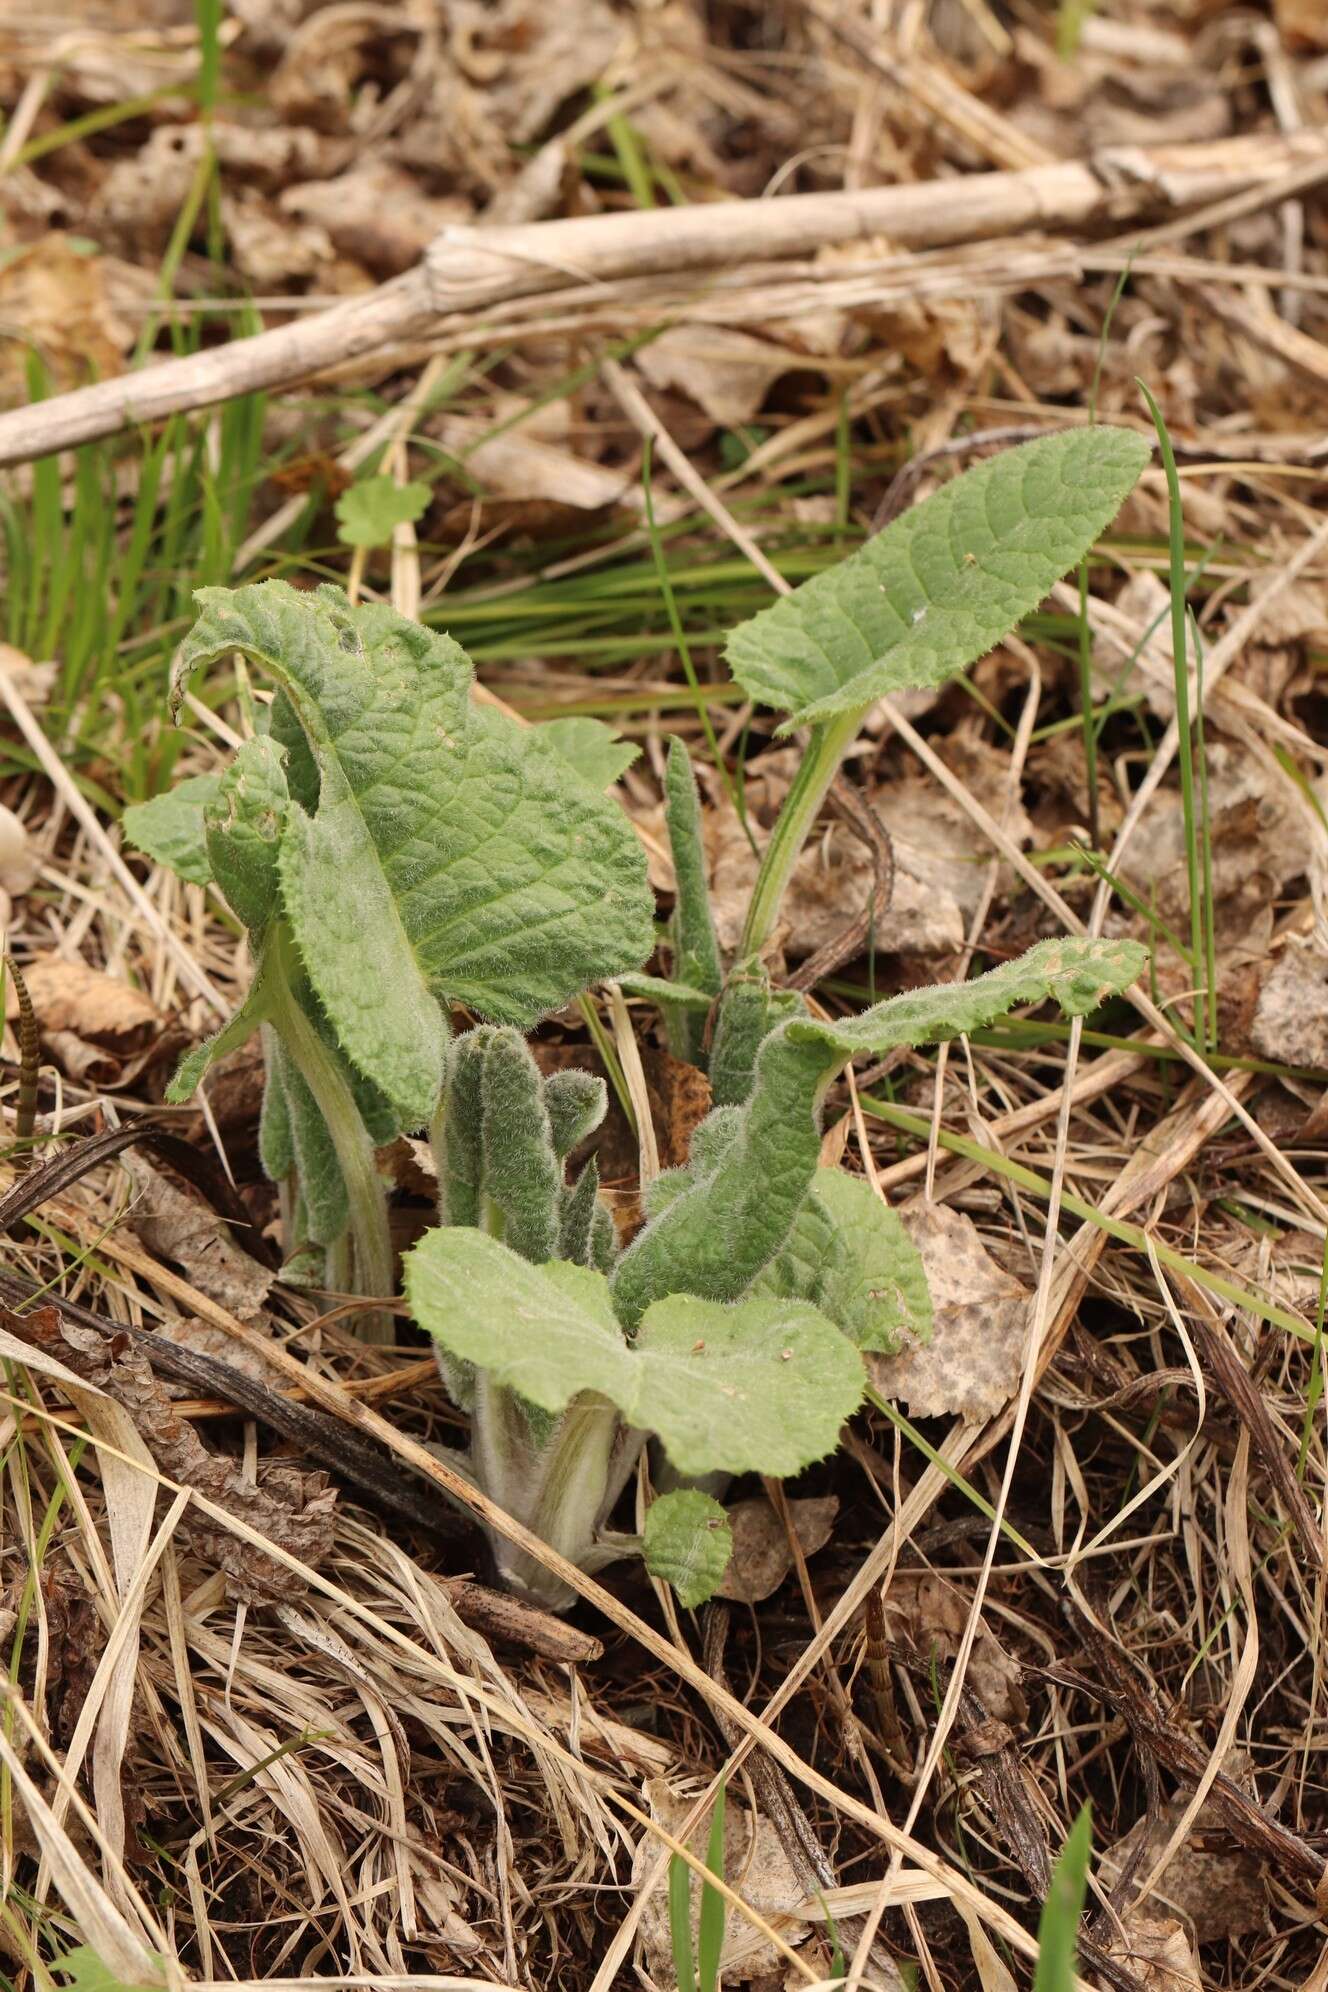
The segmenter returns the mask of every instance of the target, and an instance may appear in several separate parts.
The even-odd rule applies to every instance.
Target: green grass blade
[[[1078,1815],[1053,1870],[1050,1888],[1039,1923],[1039,1953],[1032,1992],[1072,1992],[1075,1984],[1078,1928],[1086,1893],[1091,1843],[1091,1808],[1086,1804]]]
[[[698,1930],[699,1992],[716,1992],[725,1927],[726,1909],[724,1898],[717,1889],[703,1882]],[[708,1843],[706,1862],[709,1872],[724,1878],[724,1833],[726,1802],[725,1786],[721,1783],[717,1790]]]
[[[674,1968],[679,1992],[697,1992],[690,1917],[690,1870],[688,1864],[677,1854],[670,1859],[668,1895],[669,1916]]]

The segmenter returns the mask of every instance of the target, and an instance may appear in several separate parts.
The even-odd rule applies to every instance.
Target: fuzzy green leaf
[[[280,841],[289,818],[290,803],[284,770],[285,750],[267,735],[244,741],[222,777],[216,795],[204,807],[204,825],[211,873],[232,909],[253,934],[262,930],[277,910],[279,899],[278,860]]]
[[[714,995],[695,986],[644,973],[634,973],[618,978],[619,985],[626,994],[647,1000],[662,1006],[672,1005],[696,1013],[702,1020],[714,1004]]]
[[[926,1343],[931,1337],[932,1306],[923,1263],[900,1218],[864,1180],[837,1169],[820,1168],[781,1253],[760,1274],[751,1292],[810,1299],[861,1349],[884,1354],[896,1353],[906,1340]]]
[[[126,838],[155,861],[191,883],[208,884],[213,876],[205,838],[204,811],[217,795],[221,780],[220,775],[206,774],[181,779],[173,788],[145,802],[131,805],[124,810],[121,822]]]
[[[756,1471],[786,1476],[833,1450],[840,1426],[859,1403],[865,1381],[860,1356],[824,1316],[805,1303],[758,1299],[729,1308],[683,1295],[664,1300],[647,1313],[634,1346],[627,1345],[613,1313],[608,1283],[601,1274],[558,1262],[535,1268],[483,1231],[444,1229],[427,1234],[406,1258],[406,1292],[414,1317],[450,1356],[482,1368],[493,1380],[543,1410],[555,1413],[586,1391],[610,1400],[628,1424],[657,1434],[674,1465],[684,1474]]]
[[[548,1115],[555,1154],[563,1162],[579,1144],[601,1125],[607,1110],[607,1088],[604,1078],[575,1067],[550,1074],[544,1081],[544,1105]]]
[[[725,656],[747,696],[792,715],[782,731],[859,710],[885,694],[942,683],[981,657],[1044,598],[1058,579],[1084,555],[1117,512],[1152,454],[1148,444],[1130,430],[1095,426],[1041,439],[1003,453],[961,474],[931,497],[905,513],[855,553],[730,632]]]
[[[338,499],[335,508],[339,537],[347,546],[371,548],[387,544],[398,524],[415,523],[427,509],[431,495],[430,486],[420,482],[398,483],[388,475],[375,475],[350,486]]]
[[[712,999],[718,995],[723,981],[723,968],[712,918],[700,806],[695,779],[685,744],[676,736],[670,741],[665,778],[665,813],[675,876],[676,903],[670,921],[673,978],[686,988],[708,992]],[[669,1046],[674,1055],[704,1068],[706,1064],[705,1019],[686,998],[659,998]]]
[[[725,1509],[715,1498],[697,1489],[684,1487],[662,1495],[652,1503],[646,1515],[642,1544],[645,1564],[651,1575],[672,1585],[680,1603],[689,1610],[711,1598],[723,1577],[732,1553],[732,1532]]]
[[[634,743],[621,740],[610,725],[589,716],[572,715],[543,722],[537,729],[542,740],[553,747],[565,762],[594,789],[602,791],[612,786],[640,755],[641,749]]]
[[[244,1000],[220,1030],[184,1055],[166,1088],[165,1099],[168,1104],[183,1104],[192,1097],[202,1079],[213,1064],[231,1052],[240,1049],[268,1017],[268,998],[260,975],[256,975]]]
[[[751,1097],[733,1119],[725,1119],[712,1168],[694,1161],[694,1182],[641,1231],[618,1263],[613,1277],[615,1307],[629,1331],[652,1303],[670,1294],[694,1293],[718,1300],[737,1300],[783,1248],[812,1185],[819,1158],[821,1101],[834,1076],[858,1052],[880,1057],[897,1046],[931,1042],[983,1027],[1018,1004],[1054,998],[1072,1015],[1090,1010],[1107,994],[1129,986],[1147,959],[1138,943],[1073,940],[1043,942],[1022,957],[969,982],[921,989],[893,997],[852,1019],[823,1021],[806,1014],[790,1018],[767,1036],[759,1049]],[[706,1122],[693,1138],[693,1156],[707,1154]]]
[[[311,981],[351,1063],[374,1078],[407,1124],[424,1124],[437,1102],[446,1032],[439,1004],[450,999],[524,1028],[595,981],[639,966],[653,943],[652,903],[641,848],[619,808],[589,790],[539,734],[471,704],[472,665],[456,644],[374,604],[352,609],[336,588],[299,593],[282,582],[202,592],[200,619],[181,650],[177,684],[203,662],[238,649],[275,676],[306,740],[317,776],[317,799],[310,795],[309,767],[293,752],[288,769],[295,805],[279,850],[282,900]]]

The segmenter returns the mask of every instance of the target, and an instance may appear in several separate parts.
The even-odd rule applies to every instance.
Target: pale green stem
[[[859,708],[814,727],[801,763],[766,846],[750,903],[739,955],[744,960],[758,954],[774,930],[785,893],[799,857],[845,753],[857,733],[864,709]]]
[[[326,1124],[348,1192],[356,1293],[389,1300],[394,1291],[395,1261],[388,1225],[386,1190],[377,1168],[374,1146],[344,1074],[313,1025],[292,988],[286,956],[287,938],[275,932],[264,953],[263,972],[269,1019],[280,1034],[285,1048],[304,1080]],[[372,1312],[361,1317],[361,1334],[366,1341],[385,1342],[391,1339],[391,1317]]]
[[[578,1568],[590,1557],[612,1485],[611,1475],[621,1420],[614,1406],[592,1392],[575,1397],[539,1458],[532,1458],[519,1398],[480,1375],[472,1417],[472,1457],[481,1486],[511,1515]],[[557,1611],[576,1601],[567,1586],[540,1561],[496,1534],[491,1537],[497,1566],[505,1582],[530,1600]]]

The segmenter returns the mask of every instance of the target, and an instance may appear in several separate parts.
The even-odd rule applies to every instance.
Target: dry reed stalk
[[[436,238],[420,265],[369,293],[250,339],[153,366],[0,415],[0,465],[13,464],[250,392],[283,386],[406,340],[426,338],[441,318],[463,313],[478,329],[497,306],[524,296],[554,294],[572,286],[730,268],[753,259],[810,255],[826,247],[884,236],[907,250],[953,244],[1039,228],[1083,229],[1240,197],[1278,201],[1289,175],[1328,174],[1328,136],[1313,131],[1282,135],[1261,134],[1196,145],[1109,148],[1086,159],[903,186],[609,214],[490,229],[451,227]]]

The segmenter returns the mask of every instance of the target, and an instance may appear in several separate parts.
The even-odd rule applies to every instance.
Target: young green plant
[[[177,661],[176,704],[195,669],[238,650],[276,683],[265,732],[243,744],[222,774],[197,776],[124,815],[126,835],[156,859],[195,883],[214,883],[249,939],[254,974],[246,999],[220,1032],[185,1058],[168,1091],[172,1101],[189,1097],[212,1064],[261,1030],[268,1064],[260,1147],[269,1176],[286,1186],[291,1246],[310,1243],[325,1254],[320,1279],[340,1289],[384,1299],[394,1293],[394,1261],[375,1149],[400,1132],[428,1127],[438,1104],[450,1031],[450,1003],[524,1028],[595,981],[637,965],[653,943],[653,906],[640,847],[622,813],[602,792],[605,766],[621,767],[607,730],[591,722],[527,730],[471,700],[472,665],[456,644],[374,604],[355,608],[332,586],[308,594],[271,581],[251,588],[201,591],[201,614]]]

